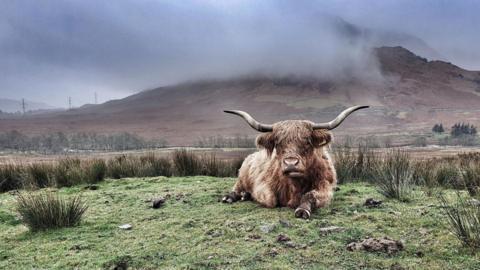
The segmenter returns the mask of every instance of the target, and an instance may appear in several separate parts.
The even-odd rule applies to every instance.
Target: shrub
[[[11,190],[18,189],[23,187],[23,176],[22,167],[19,165],[12,164],[8,164],[6,165],[0,166],[0,192],[5,192]]]
[[[467,190],[471,196],[475,196],[479,194],[480,194],[480,164],[472,161],[465,164],[462,164],[461,168],[461,172],[463,183],[464,183]]]
[[[419,147],[423,147],[427,146],[428,142],[427,144],[427,138],[423,136],[422,136],[415,138],[414,143],[413,141],[414,146]]]
[[[439,194],[439,200],[442,206],[443,211],[449,222],[449,227],[452,232],[465,246],[476,249],[480,249],[480,204],[472,202],[473,201],[463,198],[457,191],[457,198],[456,202],[452,204],[448,202],[444,195]]]
[[[410,200],[412,189],[413,191],[413,166],[409,154],[403,150],[394,150],[386,152],[383,162],[379,163],[376,168],[376,182],[380,193],[389,198],[393,198],[402,201],[406,201]]]
[[[17,198],[17,210],[20,214],[24,223],[33,231],[43,230],[52,228],[67,227],[75,226],[79,224],[83,215],[87,209],[86,205],[79,196],[76,196],[71,199],[63,199],[58,196],[48,192],[42,192],[40,193],[20,193]]]

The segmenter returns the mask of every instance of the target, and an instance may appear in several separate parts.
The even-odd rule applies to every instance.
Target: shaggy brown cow
[[[250,126],[258,131],[265,133],[258,136],[256,141],[257,147],[261,150],[248,156],[243,163],[239,171],[239,177],[232,191],[221,200],[226,203],[232,203],[236,201],[253,199],[265,207],[287,206],[295,209],[295,217],[309,218],[313,209],[325,206],[330,202],[336,183],[336,173],[331,159],[325,146],[331,142],[332,136],[328,130],[336,128],[348,115],[357,110],[369,107],[367,106],[355,106],[347,109],[331,122],[325,123],[315,123],[303,120],[290,120],[278,122],[272,125],[263,124],[258,122],[247,113],[242,111],[226,111],[224,112],[238,115],[245,119]]]

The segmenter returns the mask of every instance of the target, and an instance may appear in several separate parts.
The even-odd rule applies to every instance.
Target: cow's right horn
[[[273,125],[265,124],[261,123],[256,120],[250,115],[247,113],[243,111],[233,110],[226,110],[223,112],[237,115],[243,118],[251,127],[260,132],[271,132],[273,129]]]
[[[313,129],[326,129],[331,130],[335,128],[341,124],[345,119],[348,116],[355,111],[361,109],[367,108],[370,106],[353,106],[343,111],[333,120],[329,122],[323,123],[316,123],[313,125]]]

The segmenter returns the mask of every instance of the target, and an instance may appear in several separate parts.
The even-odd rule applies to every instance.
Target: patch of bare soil
[[[370,252],[383,252],[389,254],[393,254],[403,250],[404,246],[403,242],[398,240],[394,240],[388,237],[384,237],[382,238],[367,238],[361,241],[357,242],[352,242],[347,245],[347,250],[352,251],[364,250]]]

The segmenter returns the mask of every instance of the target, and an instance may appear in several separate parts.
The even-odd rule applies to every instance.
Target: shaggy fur
[[[332,161],[325,147],[332,141],[331,133],[325,130],[313,130],[311,121],[289,120],[274,124],[272,132],[262,134],[257,137],[257,147],[261,150],[248,156],[243,163],[239,171],[239,177],[231,193],[224,197],[223,201],[229,203],[239,200],[246,200],[251,198],[266,207],[286,206],[296,209],[295,213],[296,217],[309,218],[312,211],[317,208],[326,206],[330,201],[333,195],[333,190],[336,184],[336,175]],[[287,165],[295,163],[294,174],[290,174],[293,167]]]

